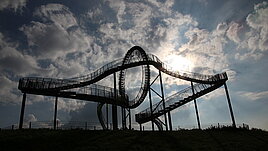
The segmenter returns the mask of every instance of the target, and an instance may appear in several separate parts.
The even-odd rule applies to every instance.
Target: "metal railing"
[[[116,60],[105,65],[90,74],[78,77],[75,77],[67,79],[58,79],[50,78],[32,77],[20,78],[19,88],[24,88],[45,89],[51,89],[64,87],[66,86],[77,85],[78,88],[80,83],[90,81],[98,77],[104,73],[105,72],[112,69],[117,68],[122,65],[123,60],[122,58],[117,60]],[[213,75],[204,75],[196,73],[189,72],[183,71],[185,72],[176,71],[171,67],[164,63],[156,56],[152,54],[148,54],[148,59],[153,62],[161,64],[161,68],[160,70],[167,74],[168,74],[175,77],[184,77],[201,80],[206,81],[210,80],[215,81],[212,79]],[[137,57],[133,57],[130,62],[127,63],[129,64],[144,61]]]
[[[114,99],[114,90],[113,88],[95,84],[92,84],[87,86],[78,88],[74,88],[66,90],[58,91],[60,92],[54,92],[57,93],[72,92],[76,94],[82,94],[91,95],[109,98],[112,99]],[[43,90],[48,87],[50,87],[52,88],[57,86],[57,84],[54,84],[60,81],[56,81],[54,82],[55,79],[43,78],[36,78],[31,77],[27,78],[24,78],[20,79],[20,83],[19,85],[20,89],[26,89]],[[115,98],[122,98],[119,92],[119,90],[116,90],[117,97]],[[126,93],[124,97],[128,99],[128,95]],[[64,85],[62,81],[60,85]],[[47,86],[49,85],[54,85],[52,86]]]
[[[190,86],[170,96],[165,99],[165,104],[166,108],[170,106],[176,104],[174,103],[179,103],[183,104],[185,99],[186,99],[194,95],[192,91],[192,87]],[[153,110],[153,112],[151,115],[151,111],[150,107],[149,107],[137,114],[136,115],[136,116],[138,120],[150,117],[157,113],[161,112],[159,111],[164,111],[164,107],[163,104],[158,102],[152,106]],[[193,86],[195,93],[195,94],[199,93],[209,88],[210,88],[216,84],[218,83],[212,84],[206,84],[198,83]],[[212,76],[213,80],[218,81],[226,80],[227,79],[227,75],[226,73],[222,73]]]
[[[178,71],[173,68],[170,66],[161,61],[158,57],[152,54],[148,54],[148,57],[149,61],[157,62],[157,63],[161,64],[162,70],[160,71],[164,71],[163,72],[172,76],[178,77],[182,76],[180,77],[185,77],[193,79],[197,79],[203,81],[205,81],[213,77],[215,75],[205,75],[197,73],[186,71]]]
[[[86,82],[93,80],[102,75],[106,72],[110,70],[116,69],[122,66],[123,58],[111,62],[103,66],[90,74],[83,76],[76,77],[67,79],[55,79],[51,78],[31,77],[21,78],[19,82],[19,89],[22,90],[31,90],[29,91],[35,90],[44,91],[56,89],[60,92],[73,92],[83,94],[100,96],[110,98],[114,96],[114,92],[112,88],[102,86],[93,84],[87,85],[81,85],[81,83]],[[221,74],[213,75],[204,75],[196,73],[175,71],[170,67],[164,63],[156,56],[152,54],[147,54],[149,62],[144,62],[144,64],[150,64],[150,61],[156,64],[161,66],[154,66],[163,72],[172,76],[179,78],[190,78],[199,80],[204,81],[214,81],[215,83],[221,78],[223,78],[219,76],[225,76]],[[134,56],[124,65],[146,61],[137,56]],[[189,87],[186,92],[186,90],[181,91],[177,93],[177,97],[181,97],[182,98],[188,95]],[[123,97],[120,96],[117,89],[117,98],[128,98],[127,94]],[[141,97],[143,93],[139,93],[137,97]],[[128,102],[132,104],[138,103],[134,101],[135,102]],[[145,90],[146,88],[142,88]],[[161,106],[158,107],[161,108]],[[204,85],[199,85],[202,86]],[[60,89],[63,88],[65,89]]]
[[[58,130],[69,130],[74,129],[91,130],[102,130],[101,124],[97,122],[83,121],[59,121],[59,119],[56,123],[56,127],[55,128]],[[26,129],[54,129],[54,124],[53,121],[32,121],[28,122],[24,122],[23,124],[23,128]],[[6,127],[1,128],[6,130],[10,129],[12,130],[19,129],[18,125],[16,124],[12,125]]]

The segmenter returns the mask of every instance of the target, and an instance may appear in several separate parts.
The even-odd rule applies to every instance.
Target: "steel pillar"
[[[124,116],[124,109],[125,108],[121,107],[121,111],[122,123],[122,129],[126,128],[125,127],[124,124],[125,126],[124,121],[125,117]]]
[[[168,112],[169,126],[171,132],[172,130],[172,120],[170,111],[168,111]]]
[[[122,125],[123,129],[127,129],[127,117],[129,121],[129,123],[128,128],[131,129],[131,109],[129,108],[123,108],[122,106]],[[128,113],[129,114],[126,113],[127,111]]]
[[[162,79],[161,72],[159,69],[160,86],[161,90],[162,99],[163,103],[162,101],[163,105],[164,111],[167,110],[165,108],[165,104],[164,93]],[[164,116],[166,128],[166,131],[168,131],[168,127],[167,122],[166,112],[164,112]]]
[[[19,125],[19,129],[22,129],[23,127],[24,112],[25,108],[26,97],[26,93],[24,93],[23,96],[21,108],[20,118]]]
[[[56,96],[55,102],[54,115],[54,130],[58,129],[57,128],[57,107],[58,101],[58,97]]]
[[[124,107],[121,107],[122,119],[122,127],[125,131],[126,127],[126,112]]]
[[[106,121],[107,127],[108,131],[109,129],[109,119],[108,115],[109,109],[108,102],[106,105],[106,117],[107,123]]]
[[[236,125],[234,115],[232,108],[230,97],[228,91],[228,89],[225,81],[224,85],[227,98],[227,100],[230,112],[232,121],[232,126],[236,128]]]
[[[140,131],[142,131],[142,124],[138,124],[140,125]]]
[[[197,104],[196,99],[194,99],[194,102],[196,114],[198,126],[199,129],[201,129],[201,126],[199,116]],[[194,88],[193,87],[193,83],[191,80],[191,86],[193,95],[195,95]]]
[[[151,89],[149,89],[149,101],[150,105],[151,117],[153,113],[152,104],[151,93]],[[152,127],[152,131],[154,131],[154,123],[152,119],[151,121]]]
[[[130,108],[128,109],[129,115],[129,130],[131,130],[131,109]]]
[[[117,113],[117,105],[113,104],[112,107],[112,114],[113,126],[113,130],[118,130],[118,126]],[[115,102],[117,98],[115,97],[117,96],[116,93],[116,71],[114,74],[114,96]]]

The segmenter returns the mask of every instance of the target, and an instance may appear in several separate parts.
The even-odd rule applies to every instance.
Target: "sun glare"
[[[166,63],[173,69],[171,70],[180,71],[186,71],[190,72],[192,69],[192,62],[188,59],[184,57],[177,55],[169,55],[168,57],[167,55]]]

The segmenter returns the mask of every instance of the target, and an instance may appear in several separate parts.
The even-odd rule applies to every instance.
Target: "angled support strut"
[[[194,102],[196,114],[198,126],[199,129],[201,129],[201,126],[199,116],[197,104],[196,99],[194,99]],[[191,80],[191,86],[193,95],[195,95],[194,86],[193,88],[193,83]]]
[[[231,116],[232,122],[232,126],[236,128],[236,124],[233,111],[232,108],[230,97],[228,91],[228,89],[225,81],[224,85],[227,98],[229,108]]]
[[[162,80],[161,71],[159,70],[160,84],[161,91],[162,97],[162,101],[164,112],[164,116],[166,128],[166,131],[168,131],[168,126],[166,113],[165,109],[166,110],[165,106],[165,102],[164,93]]]

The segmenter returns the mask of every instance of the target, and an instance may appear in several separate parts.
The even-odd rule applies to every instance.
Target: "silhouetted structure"
[[[123,59],[118,59],[103,66],[92,73],[84,76],[67,79],[40,78],[38,77],[28,77],[20,79],[18,88],[24,93],[23,98],[20,117],[19,128],[22,129],[26,97],[26,93],[56,97],[54,119],[54,129],[56,129],[57,105],[58,97],[84,100],[89,101],[94,101],[99,103],[97,109],[99,119],[103,129],[108,129],[108,121],[105,123],[102,113],[102,108],[104,104],[112,104],[112,113],[113,129],[118,130],[117,106],[122,106],[122,119],[123,129],[126,129],[126,125],[127,117],[129,120],[129,129],[131,129],[131,109],[135,108],[142,103],[149,92],[150,107],[143,111],[135,115],[136,120],[142,128],[143,123],[150,121],[152,122],[152,130],[154,130],[154,123],[156,124],[159,130],[163,130],[163,124],[168,131],[168,123],[169,125],[169,129],[172,130],[172,120],[170,112],[175,109],[193,100],[194,100],[198,126],[201,130],[201,127],[197,108],[196,99],[224,85],[230,110],[233,125],[235,128],[235,121],[229,96],[226,84],[228,78],[225,72],[220,74],[212,75],[204,75],[196,73],[174,71],[161,61],[154,55],[150,54],[146,54],[142,48],[138,46],[133,46],[127,53]],[[142,83],[137,95],[134,99],[130,100],[125,91],[125,75],[127,69],[138,66],[142,66]],[[174,77],[191,82],[191,86],[166,98],[164,95],[162,77],[161,72]],[[114,88],[107,87],[94,84],[94,83],[114,73]],[[150,64],[160,71],[159,72],[156,78],[150,83]],[[151,94],[153,92],[162,100],[153,106]],[[152,86],[158,78],[161,92],[160,93],[153,89]],[[118,90],[117,91],[116,73],[119,72]],[[162,116],[164,114],[164,123],[158,117]],[[167,113],[168,119],[166,116]]]

